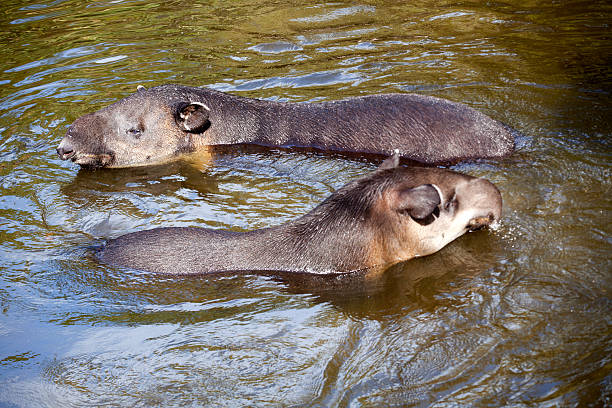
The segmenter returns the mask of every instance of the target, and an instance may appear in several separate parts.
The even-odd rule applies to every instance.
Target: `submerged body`
[[[394,156],[373,173],[349,183],[334,193],[313,210],[297,219],[278,226],[246,232],[235,232],[198,228],[161,228],[132,233],[108,241],[99,254],[103,262],[135,269],[174,274],[194,274],[227,271],[279,271],[317,273],[342,273],[390,265],[416,257],[434,253],[464,233],[490,224],[500,218],[502,205],[500,192],[489,181],[438,168],[409,168],[397,166],[398,157]]]
[[[404,158],[424,163],[447,163],[467,159],[501,157],[511,153],[514,147],[514,137],[511,129],[468,106],[435,97],[412,94],[395,94],[375,95],[321,103],[285,103],[240,97],[208,89],[171,85],[165,85],[148,89],[140,88],[137,92],[99,111],[77,118],[56,150],[63,160],[69,159],[82,166],[99,167],[124,167],[157,164],[176,159],[185,153],[203,150],[208,146],[238,144],[254,144],[268,146],[316,148],[325,151],[353,152],[389,155],[396,147]]]

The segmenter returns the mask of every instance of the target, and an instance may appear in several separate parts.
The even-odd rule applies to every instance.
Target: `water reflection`
[[[82,202],[88,198],[99,197],[101,193],[115,193],[138,192],[153,196],[168,195],[172,196],[181,189],[187,189],[199,193],[202,197],[209,193],[218,192],[218,182],[214,176],[208,173],[205,169],[186,161],[178,161],[171,164],[147,167],[141,167],[121,169],[101,169],[94,171],[87,169],[80,169],[70,183],[61,186],[61,192],[72,201]]]

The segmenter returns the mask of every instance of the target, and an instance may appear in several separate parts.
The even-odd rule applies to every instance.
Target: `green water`
[[[221,1],[208,2],[56,1],[46,3],[3,1],[0,7],[0,276],[0,407],[128,406],[440,406],[612,406],[611,154],[612,82],[611,6],[606,2],[394,2],[328,3]],[[490,179],[500,188],[504,201],[504,219],[499,229],[468,234],[433,256],[400,264],[371,282],[303,282],[259,275],[175,278],[121,271],[96,263],[89,249],[110,237],[155,226],[199,226],[243,230],[275,225],[303,214],[343,184],[377,167],[372,159],[270,149],[232,149],[216,155],[210,163],[177,163],[161,167],[114,171],[83,171],[57,157],[54,150],[73,120],[133,92],[137,87],[171,83],[210,87],[243,96],[301,102],[389,92],[415,92],[463,102],[521,131],[517,152],[507,159],[455,165],[453,169]]]

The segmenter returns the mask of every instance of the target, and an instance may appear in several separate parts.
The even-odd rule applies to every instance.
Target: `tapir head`
[[[307,217],[318,220],[317,229],[326,232],[327,226],[333,223],[337,231],[345,232],[354,241],[353,246],[361,249],[363,263],[367,268],[387,265],[434,253],[465,233],[489,226],[500,219],[502,211],[502,199],[499,191],[494,184],[486,180],[439,168],[407,167],[398,166],[399,158],[397,154],[389,158],[374,172],[350,183],[338,190]]]
[[[370,258],[377,259],[376,263],[392,263],[434,253],[465,233],[488,226],[500,219],[502,210],[502,200],[500,192],[494,184],[485,179],[473,177],[448,170],[436,168],[406,168],[397,166],[398,157],[394,156],[383,163],[373,177],[382,179],[384,187],[381,191],[380,197],[371,208],[371,219],[386,227],[377,234],[376,243],[370,252]]]
[[[209,125],[209,107],[195,94],[183,87],[167,86],[148,89],[139,86],[137,92],[99,111],[79,117],[69,128],[56,150],[61,159],[70,160],[84,167],[125,167],[156,164],[167,162],[177,155],[195,150],[197,143]]]

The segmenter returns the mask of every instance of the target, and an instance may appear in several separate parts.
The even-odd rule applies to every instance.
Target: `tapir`
[[[209,89],[174,85],[163,85],[147,89],[140,86],[137,92],[96,112],[87,114],[74,121],[56,150],[61,159],[70,160],[84,167],[127,167],[160,164],[179,158],[185,154],[210,150],[211,146],[241,144],[253,144],[262,146],[295,147],[327,151],[388,155],[397,147],[405,159],[428,164],[442,164],[474,159],[503,157],[513,151],[515,130],[466,105],[435,97],[415,94],[384,94],[350,98],[345,100],[310,103],[279,102],[241,97]]]
[[[305,215],[280,225],[246,232],[239,232],[193,227],[158,228],[131,233],[107,241],[98,253],[99,259],[108,264],[146,271],[170,274],[204,274],[217,272],[276,271],[318,274],[336,274],[385,267],[414,258],[434,253],[463,234],[495,223],[501,218],[502,202],[499,190],[490,181],[439,168],[398,166],[399,154],[394,154],[376,170],[343,186]]]

